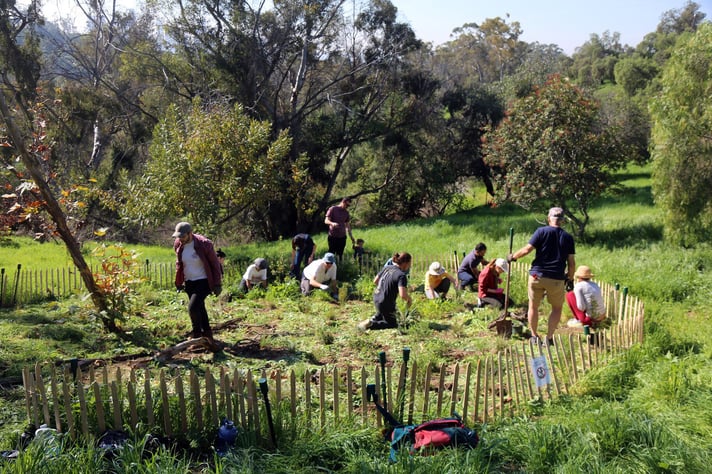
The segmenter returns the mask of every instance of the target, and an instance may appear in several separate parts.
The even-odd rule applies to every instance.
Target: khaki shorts
[[[528,281],[528,297],[531,302],[538,306],[546,295],[548,303],[555,309],[559,309],[563,307],[565,296],[565,281],[542,277],[536,279],[530,275]]]

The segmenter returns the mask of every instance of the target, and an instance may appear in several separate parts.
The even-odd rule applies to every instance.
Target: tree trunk
[[[0,93],[0,112],[22,161],[37,186],[44,201],[47,210],[56,226],[57,231],[68,250],[76,267],[79,272],[106,329],[112,332],[117,332],[118,330],[113,319],[107,316],[108,308],[103,291],[97,286],[90,268],[84,259],[77,241],[68,226],[66,217],[53,193],[45,180],[41,169],[35,157],[29,152],[23,137],[12,116],[3,93]]]

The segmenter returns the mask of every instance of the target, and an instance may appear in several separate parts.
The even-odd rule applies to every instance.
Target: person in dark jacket
[[[222,269],[212,242],[202,235],[193,233],[191,224],[187,222],[181,222],[176,225],[175,232],[171,235],[175,238],[174,247],[177,257],[175,283],[176,287],[179,291],[184,290],[189,296],[188,310],[192,326],[191,336],[195,338],[204,337],[208,339],[212,347],[215,346],[205,303],[207,296],[212,293],[218,296],[222,290]]]

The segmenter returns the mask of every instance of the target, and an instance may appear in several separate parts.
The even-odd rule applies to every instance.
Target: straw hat
[[[582,265],[577,268],[577,269],[574,275],[576,277],[582,279],[590,279],[594,276],[591,271],[591,270],[588,266]]]

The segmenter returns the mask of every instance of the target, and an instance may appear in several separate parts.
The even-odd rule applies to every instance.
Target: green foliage
[[[712,82],[712,24],[703,24],[694,35],[682,36],[662,72],[662,92],[651,103],[653,160],[653,189],[656,202],[663,212],[666,238],[673,243],[688,246],[707,241],[712,227],[712,174],[709,169],[712,156],[709,132],[712,127],[712,99],[709,93]]]
[[[603,193],[614,181],[613,171],[625,165],[626,148],[612,127],[601,130],[597,104],[580,89],[559,76],[553,76],[545,85],[527,97],[515,101],[507,113],[507,117],[499,126],[486,135],[485,160],[493,169],[497,189],[496,198],[499,203],[508,200],[527,209],[559,205],[576,225],[575,234],[582,237],[589,218],[589,210],[595,198]]]
[[[155,129],[150,151],[152,158],[139,178],[125,184],[123,216],[142,225],[156,224],[180,216],[188,216],[192,221],[210,229],[220,220],[226,220],[239,216],[245,219],[252,213],[260,213],[270,201],[278,197],[276,183],[284,171],[280,165],[291,147],[291,140],[285,130],[273,140],[270,123],[250,119],[238,104],[232,108],[217,106],[207,107],[196,100],[190,113],[183,115],[174,106]]]

